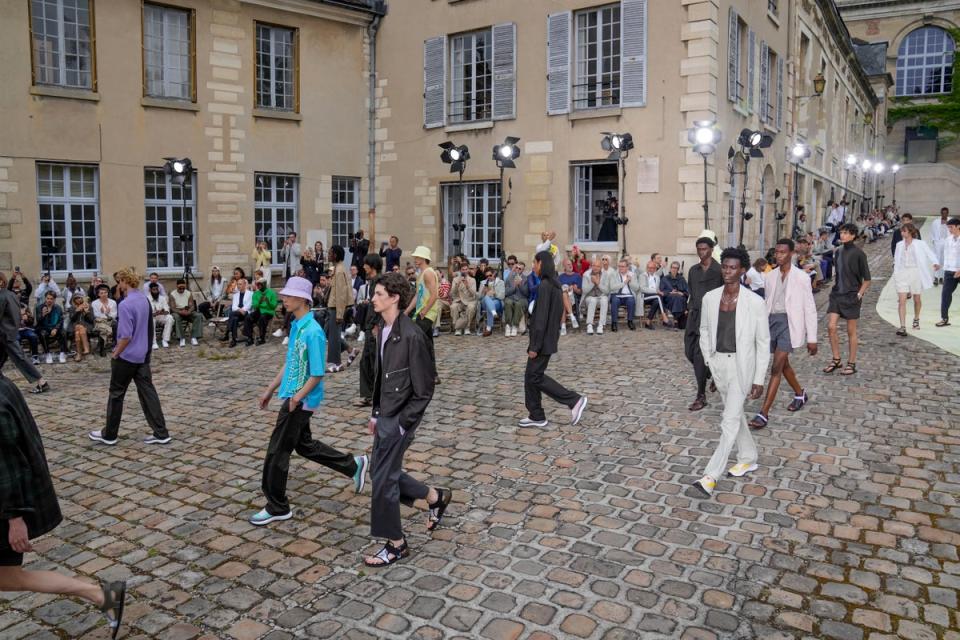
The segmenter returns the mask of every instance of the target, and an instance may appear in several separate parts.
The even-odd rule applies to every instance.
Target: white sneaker
[[[186,343],[185,339],[180,338],[179,345],[180,347],[184,347]]]
[[[455,330],[454,335],[457,336],[461,336],[463,335],[463,331],[459,329],[457,330]]]
[[[347,336],[351,336],[355,334],[357,332],[357,328],[356,324],[352,324],[346,329],[345,333]]]
[[[717,483],[711,476],[704,476],[703,478],[693,483],[693,487],[700,491],[704,497],[709,498],[713,493]]]
[[[159,349],[159,345],[154,341],[152,345],[152,349],[155,350]]]
[[[35,355],[31,357],[31,361],[33,365],[39,365],[40,363],[40,359],[38,355]]]
[[[603,327],[602,325],[598,325],[596,331],[594,332],[598,335],[602,335],[603,333]]]
[[[53,364],[53,358],[52,354],[48,353],[47,352],[45,359],[45,363],[48,364]]]
[[[117,441],[116,439],[112,440],[105,439],[102,434],[102,431],[98,430],[96,431],[92,431],[88,433],[89,439],[111,446],[116,445]]]
[[[579,328],[579,323],[575,313],[571,313],[570,316],[570,320],[572,328],[577,329]]]
[[[755,463],[753,464],[737,463],[728,470],[728,476],[735,477],[742,477],[748,473],[758,469],[758,465]]]
[[[278,329],[272,333],[273,336],[278,338],[283,337],[284,334],[283,329]]]
[[[546,427],[548,423],[548,420],[537,421],[528,417],[519,421],[518,424],[519,427]]]
[[[513,326],[512,331],[512,337],[517,337],[518,335],[518,328],[517,326]]]
[[[357,341],[361,343],[365,341],[365,332],[362,331],[358,334]]]
[[[168,444],[172,439],[169,435],[164,438],[159,438],[152,435],[146,438],[142,441],[146,444]]]
[[[590,335],[594,334],[593,324],[587,324],[586,327],[586,332],[589,336]]]
[[[198,346],[199,343],[198,342],[195,338],[191,338],[191,345],[194,346]]]
[[[289,344],[289,338],[290,337],[286,336],[283,338],[282,345],[284,345],[285,346]]]
[[[492,313],[494,320],[496,320],[499,316],[497,312],[497,311],[494,310]]]
[[[581,396],[581,397],[577,404],[572,408],[571,412],[572,418],[571,425],[575,425],[578,424],[588,403],[588,400],[586,396]]]
[[[505,338],[511,336],[511,327],[510,325],[506,325],[504,331]]]
[[[562,324],[560,330],[560,335],[562,336],[566,336],[567,334],[566,324]]]
[[[165,348],[169,348],[169,341],[165,340],[163,340],[162,343],[162,347]]]
[[[61,352],[60,351],[58,361],[59,359],[59,363],[63,364],[66,363],[66,356],[64,352]]]
[[[207,326],[210,327],[215,327],[216,325],[216,323],[212,321],[210,321]]]

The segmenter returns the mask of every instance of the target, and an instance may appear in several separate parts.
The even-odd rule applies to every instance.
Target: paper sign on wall
[[[652,157],[641,157],[637,159],[638,174],[637,181],[637,193],[659,193],[659,157],[654,156]]]

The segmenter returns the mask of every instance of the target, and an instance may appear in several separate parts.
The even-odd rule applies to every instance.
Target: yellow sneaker
[[[716,482],[711,476],[704,476],[703,478],[693,483],[693,487],[697,489],[704,494],[704,497],[710,497],[712,494],[716,486]]]
[[[755,464],[737,463],[728,470],[728,476],[735,477],[742,477],[748,473],[758,469],[758,465],[754,463]]]

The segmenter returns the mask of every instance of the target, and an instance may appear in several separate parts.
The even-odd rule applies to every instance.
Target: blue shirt
[[[569,274],[563,273],[559,274],[558,279],[562,286],[563,285],[582,287],[582,276],[574,272]]]
[[[292,321],[285,365],[277,397],[282,399],[291,398],[304,386],[310,377],[321,377],[325,374],[327,342],[325,334],[311,313],[307,313],[301,319]],[[322,379],[305,398],[303,404],[303,410],[313,411],[318,408],[325,396]]]

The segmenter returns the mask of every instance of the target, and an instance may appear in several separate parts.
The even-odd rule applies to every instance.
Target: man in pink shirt
[[[783,376],[796,394],[786,410],[793,412],[800,410],[809,400],[808,395],[801,386],[789,361],[789,355],[794,348],[806,347],[810,356],[817,354],[817,313],[809,276],[793,264],[794,254],[794,242],[787,237],[777,241],[774,254],[778,267],[764,275],[765,301],[769,318],[770,334],[770,347],[773,358],[770,380],[763,406],[749,425],[751,429],[761,429],[767,426],[769,411],[776,397]]]

